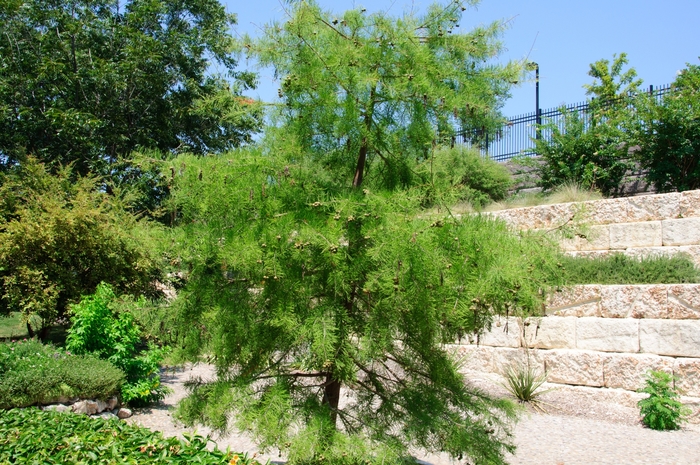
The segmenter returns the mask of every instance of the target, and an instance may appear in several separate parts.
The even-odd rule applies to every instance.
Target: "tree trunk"
[[[340,398],[341,382],[333,378],[333,376],[330,372],[326,377],[323,400],[323,404],[329,407],[331,415],[331,421],[334,427],[336,427],[338,406]]]
[[[362,184],[366,158],[367,154],[367,139],[363,138],[362,144],[360,148],[359,154],[356,166],[356,171],[354,177],[353,184],[352,184],[354,188],[358,188]]]
[[[34,337],[34,331],[31,326],[31,325],[28,320],[26,323],[26,326],[29,339]]]

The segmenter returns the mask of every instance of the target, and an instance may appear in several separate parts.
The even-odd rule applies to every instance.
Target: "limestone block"
[[[678,284],[678,285],[668,285],[668,312],[669,318],[676,319],[700,319],[700,284]]]
[[[547,296],[545,311],[548,315],[581,317],[586,316],[601,316],[601,285],[581,285],[561,289]]]
[[[668,194],[646,195],[626,198],[628,205],[627,214],[627,222],[637,222],[662,220],[676,218],[681,214],[681,193],[666,193]]]
[[[547,316],[539,318],[529,318],[523,322],[524,328],[524,335],[526,347],[544,349],[575,348],[576,338],[576,317],[567,317]]]
[[[700,217],[700,190],[695,190],[691,191],[686,191],[681,194],[680,205],[680,215],[683,217]]]
[[[693,218],[672,219],[662,221],[662,237],[664,246],[672,246],[695,245],[700,244],[700,217],[691,217]]]
[[[619,319],[588,317],[583,317],[576,320],[576,348],[578,349],[599,351],[604,352],[618,352],[635,353],[639,351],[639,320],[629,318]]]
[[[595,352],[578,350],[551,350],[544,353],[544,360],[547,377],[548,382],[555,383],[603,387],[604,384],[603,365],[603,354]]]
[[[675,382],[675,387],[679,389],[682,393],[684,395],[700,397],[700,360],[687,358],[679,358],[674,360],[673,373],[677,378]]]
[[[606,354],[603,359],[603,366],[605,383],[605,387],[612,388],[619,388],[634,391],[644,387],[644,381],[647,375],[650,370],[660,370],[668,372],[672,372],[675,359],[671,358],[648,354]]]
[[[471,371],[486,372],[493,372],[493,359],[492,354],[494,349],[491,347],[482,347],[474,345],[448,345],[446,349],[456,358],[460,366],[460,371],[465,372]]]
[[[627,215],[628,206],[627,199],[620,198],[618,199],[606,199],[583,202],[582,205],[585,212],[584,221],[591,225],[596,224],[611,224],[630,221]]]
[[[489,331],[487,331],[479,336],[479,344],[487,346],[517,348],[521,347],[521,326],[520,319],[515,317],[504,317],[496,316]]]
[[[559,241],[560,246],[564,251],[581,250],[606,250],[610,249],[610,238],[609,225],[595,225],[589,227],[584,237],[577,236],[570,239],[563,239]]]
[[[642,247],[655,247],[662,246],[662,225],[661,221],[649,221],[651,222],[629,223],[619,223],[610,225],[610,250],[621,250],[629,248]]]
[[[644,319],[640,321],[640,352],[682,357],[700,357],[700,320],[672,320]]]
[[[583,210],[578,203],[566,203],[562,204],[543,205],[535,208],[535,212],[539,214],[539,218],[537,218],[538,224],[537,228],[544,228],[549,229],[556,228],[571,222],[574,217]],[[579,219],[583,220],[583,216]]]
[[[516,366],[525,367],[529,366],[534,368],[541,372],[544,372],[544,360],[542,351],[535,349],[531,349],[493,348],[492,354],[493,368],[494,372],[502,374],[505,369],[510,366]]]
[[[601,286],[601,316],[607,318],[668,318],[667,291],[667,285],[611,285],[609,286]]]

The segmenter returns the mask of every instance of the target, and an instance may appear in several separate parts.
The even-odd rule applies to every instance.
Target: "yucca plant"
[[[505,383],[501,383],[504,388],[521,403],[528,403],[537,411],[544,413],[545,411],[543,405],[545,403],[538,398],[543,394],[552,390],[550,389],[541,390],[542,385],[546,382],[546,372],[543,373],[528,364],[523,365],[514,363],[506,367],[502,373],[505,379]]]

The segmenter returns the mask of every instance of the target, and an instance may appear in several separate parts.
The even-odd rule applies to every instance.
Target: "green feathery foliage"
[[[370,456],[379,463],[397,463],[410,445],[470,458],[478,463],[504,463],[504,454],[512,449],[508,424],[516,412],[509,401],[492,399],[465,382],[446,344],[489,327],[492,315],[535,315],[542,310],[543,287],[557,269],[554,249],[543,238],[511,234],[503,223],[483,217],[428,217],[419,209],[424,194],[419,188],[389,193],[340,189],[303,156],[294,160],[248,151],[217,158],[180,157],[173,164],[172,206],[178,227],[173,230],[172,245],[187,282],[174,305],[180,319],[178,331],[185,334],[181,350],[191,358],[210,353],[219,373],[215,383],[192,383],[192,394],[180,407],[181,418],[225,430],[236,417],[238,426],[254,432],[262,446],[283,448],[291,463],[362,463]]]
[[[410,163],[418,159],[426,159],[435,143],[449,141],[459,129],[497,129],[503,119],[499,112],[511,86],[519,80],[523,70],[521,63],[495,64],[492,60],[504,49],[498,39],[506,24],[500,21],[462,33],[458,28],[465,5],[479,2],[456,0],[443,5],[431,5],[423,16],[411,15],[393,18],[384,13],[367,14],[363,9],[349,10],[342,14],[325,11],[312,0],[290,3],[286,22],[269,24],[262,39],[244,38],[245,46],[264,65],[273,66],[281,81],[279,92],[282,123],[286,130],[283,137],[294,139],[302,149],[314,154],[330,171],[359,186],[368,175],[372,182],[393,188],[411,184],[413,175]]]

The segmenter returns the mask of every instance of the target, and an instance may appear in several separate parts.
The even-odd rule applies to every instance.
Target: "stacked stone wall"
[[[524,319],[514,318],[497,318],[490,329],[476,340],[464,341],[453,346],[454,350],[464,356],[464,369],[501,373],[509,364],[529,364],[546,372],[548,382],[569,385],[624,389],[632,392],[642,387],[648,370],[663,370],[678,375],[677,387],[689,396],[700,397],[700,284],[632,285],[609,286],[592,284],[564,289],[551,295],[546,303],[545,317]],[[593,255],[620,252],[635,256],[668,255],[687,252],[700,267],[700,191],[685,192],[516,209],[493,213],[515,228],[552,230],[579,220],[588,227],[587,237],[561,241],[562,248],[569,253]]]

